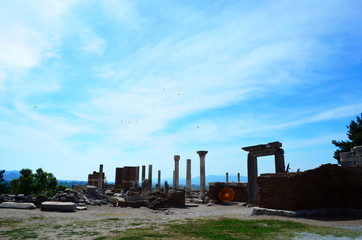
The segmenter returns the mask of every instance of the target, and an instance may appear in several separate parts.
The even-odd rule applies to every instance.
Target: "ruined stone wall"
[[[230,183],[222,182],[210,182],[209,185],[209,190],[208,194],[210,199],[215,201],[219,201],[218,195],[221,190],[226,187],[232,188],[235,192],[235,196],[233,201],[240,202],[247,202],[248,198],[247,187],[247,183],[235,182],[228,182]]]
[[[362,179],[362,168],[342,168],[337,165],[327,164],[318,168],[299,173],[290,173],[264,174],[258,178],[259,192],[259,207],[278,209],[293,210],[324,208],[353,208],[362,209]]]
[[[116,171],[115,184],[117,187],[121,186],[125,191],[129,190],[133,183],[137,183],[138,185],[139,173],[139,168],[137,167],[126,166],[122,168],[116,168]]]
[[[99,174],[99,172],[93,171],[93,173],[88,175],[88,185],[94,186],[98,186]],[[105,175],[103,172],[103,180],[105,176]]]

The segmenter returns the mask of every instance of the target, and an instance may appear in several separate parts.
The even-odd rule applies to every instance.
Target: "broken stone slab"
[[[77,205],[76,210],[87,210],[87,207],[85,206],[78,206]]]
[[[76,204],[72,202],[60,202],[50,201],[46,201],[42,203],[41,208],[42,211],[50,211],[67,212],[74,212],[76,208]]]
[[[294,211],[283,210],[277,209],[271,209],[256,207],[254,207],[251,215],[273,215],[278,216],[293,217],[293,218],[297,217],[298,214]]]
[[[32,203],[24,203],[8,202],[4,202],[0,204],[0,208],[4,208],[21,209],[34,209],[37,207]]]

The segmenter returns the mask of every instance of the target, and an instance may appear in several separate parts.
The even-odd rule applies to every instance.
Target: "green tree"
[[[21,175],[20,175],[18,183],[17,194],[21,193],[27,195],[29,195],[33,192],[34,188],[34,181],[33,174],[31,169],[22,169],[20,172]]]
[[[348,130],[347,132],[347,136],[349,140],[343,141],[345,140],[339,141],[333,140],[332,143],[333,144],[338,148],[334,153],[334,157],[338,162],[340,165],[340,160],[339,153],[342,152],[346,152],[350,151],[353,147],[362,145],[362,114],[361,112],[361,117],[357,116],[356,121],[352,120],[348,126],[346,126]]]
[[[18,194],[18,191],[19,179],[13,179],[10,183],[10,192],[13,194]]]
[[[28,169],[22,169],[20,172],[21,176],[17,179],[12,180],[10,183],[11,192],[15,194],[24,193],[22,194],[29,195],[31,194],[36,195],[42,194],[51,195],[56,192],[57,181],[53,174],[44,172],[41,168],[37,169],[35,174],[32,173],[32,170]]]
[[[3,174],[5,173],[5,170],[0,170],[0,183],[3,182],[4,182]]]
[[[53,174],[52,173],[48,173],[42,170],[42,168],[38,168],[40,169],[37,169],[35,174],[34,175],[34,194],[43,194],[50,195],[56,192],[57,182],[57,181]]]
[[[57,189],[57,180],[52,173],[47,173],[47,186],[46,184],[47,195],[51,195],[55,193],[56,193]]]
[[[67,187],[63,185],[57,185],[56,190],[56,192],[60,192],[65,191]]]
[[[0,170],[0,194],[2,194],[7,193],[9,189],[8,190],[8,185],[5,181],[3,177],[3,175],[5,172],[5,170]]]

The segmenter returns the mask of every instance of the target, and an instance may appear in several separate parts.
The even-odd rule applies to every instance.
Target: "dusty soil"
[[[211,206],[192,204],[187,204],[186,208],[173,208],[165,210],[153,210],[146,208],[138,208],[140,209],[114,207],[109,205],[105,206],[88,206],[88,210],[78,211],[69,213],[55,212],[45,212],[38,209],[30,210],[0,209],[0,219],[3,222],[9,220],[20,220],[23,227],[29,227],[42,239],[79,239],[80,237],[84,239],[92,239],[98,236],[116,233],[125,229],[135,227],[146,227],[161,223],[166,223],[189,218],[220,217],[229,217],[243,219],[271,219],[288,220],[305,223],[313,225],[346,228],[362,231],[362,219],[351,219],[345,218],[316,220],[316,219],[290,218],[274,216],[251,216],[252,208],[244,207],[237,205],[221,205],[215,204]],[[0,232],[9,230],[9,226],[0,226]],[[18,225],[15,227],[22,227]]]

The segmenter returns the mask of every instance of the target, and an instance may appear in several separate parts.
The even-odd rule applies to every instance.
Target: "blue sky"
[[[58,178],[83,180],[103,162],[108,181],[113,181],[116,167],[153,164],[154,174],[160,169],[164,178],[171,177],[174,165],[173,155],[180,154],[180,177],[185,176],[186,159],[192,159],[192,177],[199,176],[199,160],[196,150],[207,150],[206,171],[207,175],[224,173],[247,175],[246,154],[241,147],[277,141],[283,142],[286,164],[290,163],[291,171],[312,169],[326,163],[336,163],[332,156],[335,148],[330,141],[346,139],[346,125],[362,112],[362,2],[358,0],[342,1],[156,1],[77,0],[69,1],[46,0],[24,1],[0,1],[0,168],[8,170],[34,169],[41,167]],[[258,159],[259,173],[274,172],[273,156]]]

